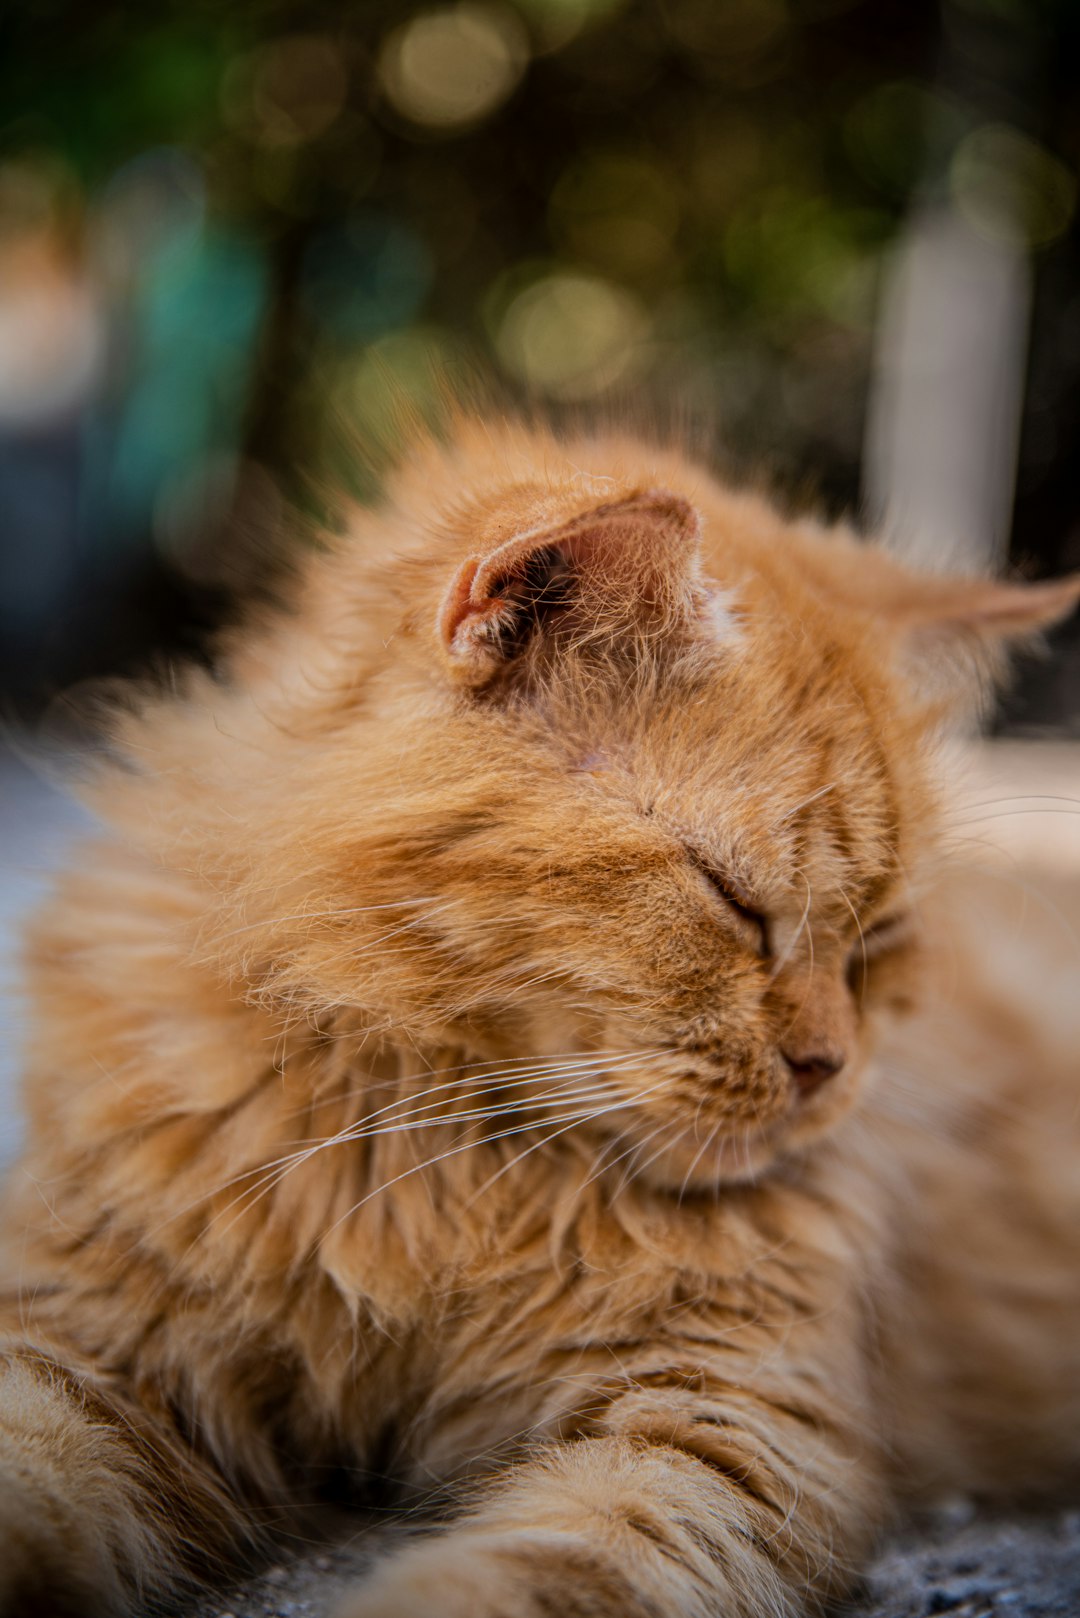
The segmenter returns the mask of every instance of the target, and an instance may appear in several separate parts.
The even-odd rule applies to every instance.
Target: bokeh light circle
[[[990,238],[1041,247],[1063,237],[1072,219],[1076,202],[1076,179],[1064,163],[1036,142],[1008,124],[988,123],[975,128],[961,141],[953,157],[949,174],[950,190],[958,210],[976,229]]]
[[[522,76],[528,57],[528,36],[519,18],[505,6],[466,2],[418,16],[393,32],[385,43],[378,63],[382,89],[393,108],[414,123],[449,132],[468,127],[488,116],[510,96]]]
[[[570,270],[541,275],[512,297],[496,322],[495,344],[499,359],[509,373],[539,391],[564,400],[585,399],[638,371],[644,362],[648,323],[643,306],[627,290],[601,278]]]

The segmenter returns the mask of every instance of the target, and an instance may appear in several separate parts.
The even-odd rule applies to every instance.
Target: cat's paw
[[[401,1553],[388,1559],[334,1611],[334,1618],[526,1618],[527,1606],[518,1602],[488,1558],[467,1553],[448,1539],[437,1539],[420,1549]]]
[[[472,1531],[432,1536],[413,1547],[388,1557],[339,1607],[333,1618],[548,1618],[548,1614],[584,1610],[601,1618],[644,1618],[656,1610],[639,1599],[632,1581],[572,1533],[489,1533]]]
[[[113,1588],[107,1570],[96,1570],[78,1547],[67,1543],[44,1514],[39,1515],[24,1491],[4,1489],[6,1479],[0,1478],[0,1618],[112,1618],[128,1609],[119,1591]]]

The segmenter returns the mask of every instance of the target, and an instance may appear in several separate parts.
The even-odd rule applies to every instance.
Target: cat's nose
[[[781,1053],[800,1095],[807,1098],[844,1067],[846,1058],[843,1053],[831,1048],[811,1049],[783,1049]]]

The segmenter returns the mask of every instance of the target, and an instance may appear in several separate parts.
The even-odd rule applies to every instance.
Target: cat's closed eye
[[[904,911],[889,914],[869,927],[863,928],[848,957],[847,980],[852,991],[858,991],[862,988],[870,966],[902,951],[913,939],[913,925],[911,916]]]
[[[763,960],[770,954],[769,926],[768,918],[747,901],[728,874],[719,871],[699,856],[691,852],[691,861],[704,880],[719,898],[736,921],[740,935],[757,953]]]
[[[875,959],[910,942],[912,934],[912,919],[906,912],[897,912],[884,917],[863,931],[860,954],[864,948],[867,960]]]

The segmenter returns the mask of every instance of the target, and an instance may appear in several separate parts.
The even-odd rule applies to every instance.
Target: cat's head
[[[1076,580],[1036,587],[922,577],[848,533],[784,519],[757,497],[733,494],[681,459],[610,439],[569,445],[524,432],[430,453],[405,470],[382,513],[365,516],[332,556],[316,564],[297,618],[246,659],[248,719],[233,712],[220,760],[236,847],[215,875],[235,970],[322,1018],[345,1006],[408,1046],[565,1062],[563,1114],[573,1127],[666,1186],[744,1178],[832,1127],[857,1098],[883,1019],[902,1013],[917,992],[918,896],[939,850],[937,756],[947,711],[966,704],[1003,645],[1063,616],[1080,594]],[[237,732],[264,722],[260,757]]]

